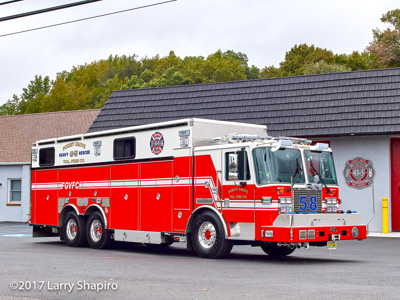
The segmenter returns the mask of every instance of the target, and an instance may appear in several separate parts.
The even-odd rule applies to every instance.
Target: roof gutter
[[[5,166],[20,165],[29,165],[32,163],[30,162],[0,162],[0,166]]]

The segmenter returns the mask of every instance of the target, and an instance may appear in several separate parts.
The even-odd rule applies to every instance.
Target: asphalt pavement
[[[77,248],[69,248],[57,238],[31,238],[31,227],[25,224],[11,223],[0,223],[0,299],[108,299],[267,299],[400,299],[400,262],[398,252],[400,241],[396,233],[379,237],[370,237],[363,241],[339,241],[337,250],[329,251],[324,247],[311,247],[307,249],[299,249],[289,256],[282,258],[269,257],[259,247],[235,246],[227,259],[203,259],[186,250],[184,244],[178,243],[166,248],[154,247],[130,243],[117,243],[113,248],[106,250],[95,250],[87,247]]]

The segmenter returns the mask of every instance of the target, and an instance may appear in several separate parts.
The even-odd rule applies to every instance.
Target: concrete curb
[[[400,232],[381,233],[372,232],[368,234],[367,237],[378,237],[395,238],[400,238]]]

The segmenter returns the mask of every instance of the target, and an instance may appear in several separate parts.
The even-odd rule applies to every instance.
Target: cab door
[[[254,187],[254,182],[251,173],[249,159],[249,153],[246,149],[240,148],[233,148],[231,149],[226,149],[222,151],[222,171],[222,211],[225,218],[228,222],[240,222],[254,225],[255,208]]]

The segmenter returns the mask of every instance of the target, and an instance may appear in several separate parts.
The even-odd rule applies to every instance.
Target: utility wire
[[[72,23],[88,20],[107,16],[126,12],[156,6],[173,2],[177,1],[179,0],[170,0],[168,1],[160,2],[143,6],[133,8],[114,12],[104,14],[85,18],[70,21],[59,23],[31,29],[16,32],[0,35],[0,39],[2,37],[18,34],[44,29]]]
[[[76,2],[62,5],[33,11],[23,13],[0,18],[0,22],[11,20],[13,19],[25,17],[48,12],[67,8],[81,5],[88,4],[95,2],[101,1],[103,0],[86,0],[84,1]]]
[[[9,0],[11,1],[1,2],[0,5],[11,4],[11,3],[23,1],[24,0]]]

